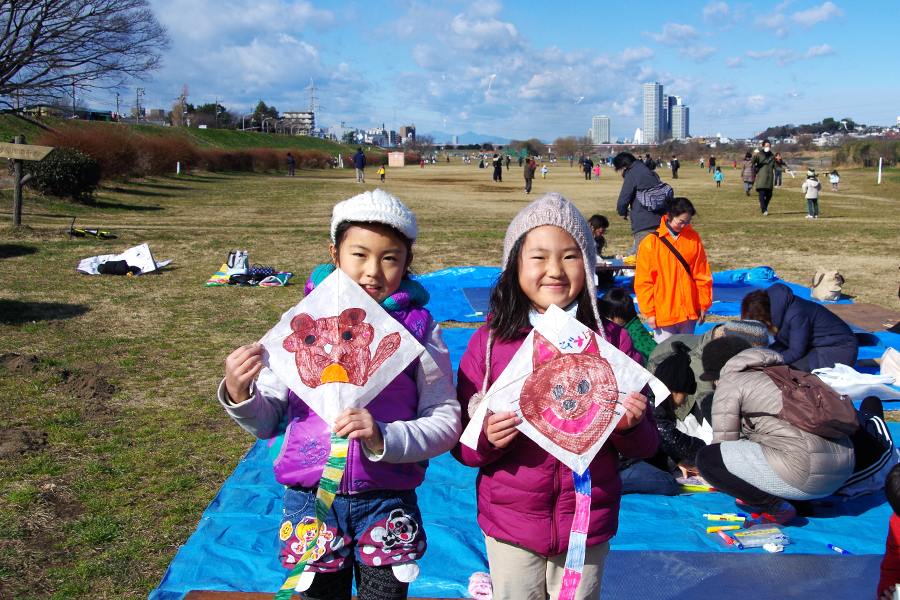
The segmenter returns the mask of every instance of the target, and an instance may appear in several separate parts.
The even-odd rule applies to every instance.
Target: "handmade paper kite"
[[[339,414],[349,407],[362,408],[416,358],[421,359],[428,382],[441,375],[439,367],[419,342],[340,269],[336,269],[296,306],[282,315],[281,321],[260,340],[265,349],[263,361],[277,376],[324,420],[330,423]]]
[[[523,421],[516,427],[572,470],[576,495],[576,510],[570,535],[566,566],[560,598],[564,600],[574,598],[581,577],[590,512],[590,475],[588,467],[623,415],[622,398],[631,391],[639,391],[649,384],[659,403],[670,394],[663,384],[629,357],[553,304],[541,318],[478,406],[460,441],[475,449],[488,408],[494,412],[514,411]]]
[[[340,269],[336,269],[296,306],[282,315],[281,320],[260,341],[264,348],[263,362],[325,422],[330,423],[347,408],[361,408],[378,395],[388,384],[418,357],[424,370],[426,382],[442,376],[439,366],[418,341]],[[330,509],[345,467],[349,441],[332,433],[330,451],[317,491],[315,504],[316,522],[307,528],[303,553],[275,598],[279,600],[288,600],[300,582],[300,578],[317,545],[318,537],[324,529],[324,519]]]

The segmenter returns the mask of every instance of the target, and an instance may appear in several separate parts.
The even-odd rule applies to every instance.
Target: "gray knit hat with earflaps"
[[[574,240],[581,250],[585,269],[585,284],[593,300],[591,308],[597,324],[598,333],[604,340],[608,341],[598,309],[595,279],[596,249],[588,222],[573,204],[557,192],[548,192],[521,210],[512,221],[508,227],[504,241],[503,258],[503,270],[507,268],[512,248],[520,238],[535,228],[548,225],[556,226],[567,232]],[[494,333],[491,329],[487,340],[486,359],[486,371],[482,389],[469,400],[468,410],[470,418],[487,391],[491,368],[491,358]]]
[[[588,222],[573,204],[557,192],[549,192],[528,205],[517,214],[508,227],[504,241],[503,260],[503,269],[507,268],[512,248],[520,238],[535,228],[548,225],[556,226],[567,232],[578,245],[582,253],[585,271],[585,284],[593,300],[592,309],[601,336],[606,339],[596,301],[597,294],[595,281],[596,261],[596,248]]]

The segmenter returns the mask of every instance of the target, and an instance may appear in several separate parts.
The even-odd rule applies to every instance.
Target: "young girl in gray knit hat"
[[[625,329],[599,316],[594,278],[596,255],[589,225],[579,211],[559,193],[548,193],[522,210],[509,225],[504,243],[502,272],[492,292],[489,321],[472,336],[458,370],[458,395],[466,422],[482,396],[505,369],[540,316],[554,303],[643,365]],[[487,413],[477,449],[458,444],[453,455],[465,465],[477,467],[478,522],[484,533],[493,587],[493,598],[558,598],[562,587],[568,550],[568,532],[572,529],[576,495],[571,470],[515,427],[520,421],[514,412]],[[590,465],[591,502],[583,572],[576,599],[599,598],[603,566],[611,538],[615,535],[622,485],[618,472],[619,454],[632,458],[647,458],[655,454],[659,435],[644,394],[633,392],[622,398],[626,413]]]
[[[236,349],[226,360],[226,376],[218,391],[218,398],[231,417],[248,432],[261,439],[269,439],[276,480],[285,485],[284,512],[279,530],[279,559],[284,567],[291,570],[305,555],[308,531],[316,526],[316,491],[328,458],[331,433],[349,439],[346,466],[311,557],[296,587],[303,599],[350,599],[354,572],[359,598],[406,599],[409,584],[420,573],[416,561],[428,547],[414,490],[423,482],[428,460],[453,448],[460,434],[460,420],[448,350],[441,338],[440,329],[424,306],[430,298],[426,289],[407,276],[418,231],[415,216],[399,199],[381,190],[360,194],[336,205],[332,211],[330,252],[334,262],[315,268],[306,287],[307,294],[336,269],[342,270],[421,343],[439,366],[442,374],[428,382],[421,361],[415,360],[363,408],[348,408],[328,424],[261,362],[264,349],[258,342]],[[360,333],[342,322],[339,339],[328,325],[308,330],[304,344],[336,346]],[[346,356],[335,358],[329,350],[330,367],[353,364]]]

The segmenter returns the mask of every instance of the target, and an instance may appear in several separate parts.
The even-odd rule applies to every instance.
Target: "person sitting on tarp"
[[[782,391],[769,374],[761,369],[785,364],[781,355],[771,350],[750,348],[745,340],[727,337],[711,341],[703,351],[702,362],[704,370],[701,379],[713,382],[716,389],[712,409],[713,443],[699,450],[696,456],[696,465],[701,476],[717,490],[735,498],[741,512],[760,513],[764,520],[784,525],[800,513],[803,517],[812,515],[812,499],[831,495],[839,489],[853,472],[855,459],[853,446],[848,436],[827,438],[802,429],[778,417],[784,407]]]
[[[702,359],[703,350],[712,340],[728,336],[745,339],[752,347],[765,348],[769,342],[765,325],[757,321],[734,320],[719,324],[703,334],[677,334],[657,345],[647,360],[647,369],[654,373],[662,362],[674,353],[673,343],[680,342],[690,349],[690,366],[697,380],[696,393],[689,394],[685,404],[690,407],[696,403],[707,421],[712,422],[712,402],[714,390],[712,383],[698,379],[703,372]],[[641,349],[636,340],[635,347]],[[626,327],[630,333],[631,329]]]
[[[657,343],[640,320],[634,305],[634,300],[624,288],[613,288],[604,294],[598,301],[598,308],[602,316],[623,327],[631,337],[635,348],[644,358],[645,364],[656,347]]]
[[[697,472],[694,462],[697,451],[712,440],[712,427],[703,417],[696,403],[687,404],[687,398],[696,392],[696,381],[692,370],[689,348],[681,342],[674,342],[672,353],[656,367],[654,374],[672,393],[659,404],[652,408],[660,436],[658,451],[654,457],[643,460],[623,460],[620,474],[623,481],[623,493],[637,493],[674,495],[679,491],[674,476],[688,477]]]
[[[757,320],[765,324],[775,339],[769,348],[780,353],[785,363],[796,369],[807,372],[824,367],[833,367],[838,363],[855,367],[858,355],[858,340],[847,324],[839,317],[820,304],[797,297],[787,285],[777,283],[764,290],[757,290],[744,297],[741,307],[741,318]]]

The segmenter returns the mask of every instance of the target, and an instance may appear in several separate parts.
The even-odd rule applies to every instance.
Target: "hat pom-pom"
[[[472,418],[479,405],[485,397],[485,393],[483,391],[479,391],[474,394],[470,399],[468,405],[467,411],[470,419]]]
[[[492,600],[492,583],[490,575],[484,572],[475,572],[470,577],[468,589],[470,597],[476,600]]]

